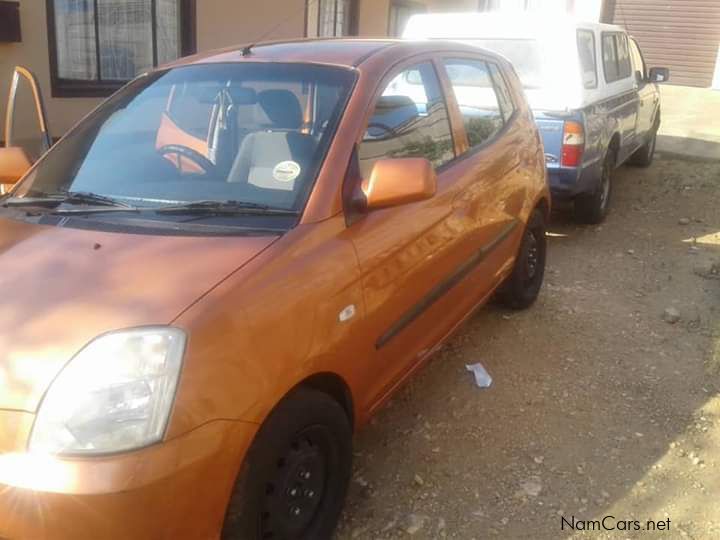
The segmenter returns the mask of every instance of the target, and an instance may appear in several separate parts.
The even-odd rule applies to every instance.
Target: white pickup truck
[[[543,139],[549,180],[554,200],[573,201],[577,220],[586,223],[600,223],[607,214],[612,191],[612,170],[626,162],[648,167],[653,158],[657,132],[661,121],[660,96],[657,84],[669,80],[669,71],[665,68],[647,68],[638,43],[619,26],[580,21],[563,17],[546,17],[534,14],[464,13],[434,13],[412,16],[402,37],[409,39],[442,39],[464,42],[502,54],[512,62],[522,82]],[[483,99],[482,81],[468,81],[467,95],[475,91],[479,100]]]

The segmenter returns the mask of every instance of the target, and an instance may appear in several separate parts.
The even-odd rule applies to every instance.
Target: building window
[[[392,0],[390,6],[388,32],[388,36],[398,37],[402,36],[408,21],[415,14],[425,13],[427,9],[425,5],[420,3],[404,0]]]
[[[193,53],[195,48],[194,30],[195,0],[47,0],[48,34],[50,52],[52,95],[58,97],[89,96],[107,96],[140,73],[184,55]]]
[[[339,37],[355,34],[355,13],[356,9],[354,0],[307,0],[306,6],[307,22],[307,35],[310,37]]]

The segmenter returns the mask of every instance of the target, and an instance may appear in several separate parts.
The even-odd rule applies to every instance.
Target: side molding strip
[[[477,266],[513,232],[519,224],[517,217],[506,225],[496,238],[484,246],[458,267],[444,280],[432,289],[413,307],[409,310],[384,333],[378,339],[375,345],[376,349],[380,349],[410,324],[474,270]]]

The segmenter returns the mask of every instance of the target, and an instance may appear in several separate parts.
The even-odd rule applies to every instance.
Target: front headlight
[[[68,363],[51,385],[40,406],[35,421],[29,447],[31,451],[58,454],[100,454],[130,450],[158,442],[163,437],[173,403],[184,351],[186,338],[183,330],[167,327],[149,327],[119,331],[103,335],[90,342]]]

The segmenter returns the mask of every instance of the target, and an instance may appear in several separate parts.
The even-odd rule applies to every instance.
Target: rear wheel
[[[603,162],[600,180],[594,192],[581,194],[576,197],[574,204],[574,212],[575,218],[579,223],[594,224],[601,223],[607,215],[612,191],[612,172],[615,166],[615,150],[609,149]]]
[[[222,536],[223,540],[251,540],[262,539],[285,540],[319,540],[330,539],[340,516],[351,473],[352,437],[350,423],[344,409],[331,397],[316,390],[300,388],[284,399],[271,414],[260,430],[249,452],[237,481],[227,510]]]
[[[529,218],[515,264],[512,272],[498,292],[498,298],[502,304],[512,309],[524,309],[530,307],[537,299],[543,281],[545,268],[547,243],[546,238],[546,225],[543,213],[538,210],[534,210]]]

